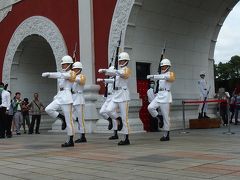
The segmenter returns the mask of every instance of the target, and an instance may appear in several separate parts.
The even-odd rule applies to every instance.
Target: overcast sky
[[[238,3],[229,14],[224,23],[222,28],[221,29],[218,37],[214,55],[215,63],[218,64],[219,62],[223,62],[224,63],[230,60],[232,56],[237,55],[239,55],[240,57],[240,3]]]

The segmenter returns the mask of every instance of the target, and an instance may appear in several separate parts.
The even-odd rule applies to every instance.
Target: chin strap
[[[120,65],[121,68],[127,65],[128,63],[128,61],[127,61],[122,65]]]
[[[168,66],[163,72],[161,69],[162,73],[163,73],[167,72],[170,68],[170,66]]]
[[[71,64],[70,64],[64,69],[62,70],[65,71],[66,71],[70,68]]]

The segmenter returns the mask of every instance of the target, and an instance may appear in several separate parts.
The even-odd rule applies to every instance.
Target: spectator
[[[235,112],[235,108],[236,104],[235,103],[235,99],[234,94],[230,99],[230,113],[231,111],[230,123],[232,123],[232,120],[234,116]]]
[[[10,103],[7,113],[7,119],[6,130],[6,134],[7,138],[11,138],[12,137],[12,133],[11,129],[13,120],[13,104],[11,99],[10,98]],[[8,91],[10,94],[11,97],[11,91]]]
[[[227,126],[228,122],[228,111],[227,113],[228,100],[230,96],[228,92],[227,91],[226,93],[224,88],[219,88],[219,92],[218,99],[223,100],[227,100],[223,102],[220,102],[220,114],[222,118],[223,122],[223,125],[226,126]]]
[[[24,99],[21,104],[22,109],[23,123],[24,134],[26,134],[26,129],[25,125],[26,123],[29,131],[30,126],[29,113],[29,103],[28,98],[24,98]]]
[[[14,111],[13,120],[14,121],[16,128],[16,133],[17,135],[21,135],[20,131],[21,125],[23,121],[22,113],[21,109],[21,105],[22,101],[21,98],[21,94],[20,92],[16,92],[15,95],[15,97],[13,99],[13,113]]]
[[[235,105],[236,103],[235,110],[235,125],[239,124],[238,123],[238,112],[240,109],[240,89],[238,89],[237,91],[236,89],[235,96]]]
[[[35,120],[37,120],[36,124],[35,133],[36,134],[40,134],[39,130],[41,118],[41,114],[44,109],[44,108],[43,104],[39,101],[39,97],[38,93],[34,93],[34,100],[29,104],[29,108],[30,108],[32,114],[32,118],[30,126],[29,133],[27,134],[32,134],[34,129],[35,124]]]
[[[10,103],[10,93],[4,89],[4,83],[0,82],[0,138],[5,138],[5,132],[6,128],[7,120],[6,112],[9,107]]]

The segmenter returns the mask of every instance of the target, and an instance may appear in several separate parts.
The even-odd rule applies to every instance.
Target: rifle
[[[108,83],[106,83],[105,88],[104,97],[107,97],[108,95]],[[111,58],[111,62],[109,63],[109,67],[113,66],[112,65],[115,53],[115,49],[113,52],[113,54]],[[109,76],[108,75],[108,77],[109,77]]]
[[[118,41],[118,45],[116,49],[115,59],[115,63],[114,66],[117,71],[118,69],[118,59],[119,51],[121,43],[122,31],[120,33],[120,37]],[[115,85],[116,80],[115,82],[116,78],[115,76],[115,78],[113,88],[114,90],[116,88]]]
[[[161,74],[161,65],[160,67],[161,62],[164,57],[164,56],[166,49],[166,40],[164,43],[164,46],[162,50],[159,64],[158,69],[158,73]],[[158,93],[159,85],[159,80],[157,80],[157,85],[156,86],[155,93]]]
[[[116,50],[113,51],[113,53],[110,64],[109,63],[109,67],[111,67],[113,63],[114,57],[115,54],[115,59],[114,66],[117,71],[118,67],[118,56],[121,43],[122,31],[121,31],[119,40],[118,41],[118,45],[116,49]],[[107,97],[108,93],[108,82],[105,86],[105,90],[104,97]],[[114,90],[115,88],[115,80],[114,82]],[[116,55],[115,53],[116,51]]]
[[[204,107],[206,103],[207,98],[211,88],[211,87],[210,85],[208,92],[207,90],[207,94],[204,98],[204,100],[201,110],[201,117],[203,117],[203,113]]]
[[[76,55],[77,47],[77,43],[76,41],[75,46],[73,53],[73,61],[76,62]]]

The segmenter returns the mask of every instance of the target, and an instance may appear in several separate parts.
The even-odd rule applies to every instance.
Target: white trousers
[[[207,103],[204,104],[203,113],[207,113],[208,105]],[[203,103],[200,103],[199,105],[198,112],[201,113],[202,113],[202,111]],[[204,101],[204,99],[205,97],[201,95],[200,97],[200,101]]]
[[[152,117],[156,117],[158,114],[157,108],[160,108],[164,123],[163,130],[168,131],[170,130],[170,119],[169,115],[170,109],[170,103],[163,103],[157,102],[156,98],[149,104],[148,109],[148,110]]]
[[[107,108],[110,101],[108,100],[106,100],[102,106],[99,112],[102,117],[107,120],[110,116],[107,114]],[[113,126],[113,130],[117,130],[117,123],[115,119],[112,119]],[[115,112],[112,112],[114,117],[118,117],[118,115],[115,109]]]
[[[116,110],[118,107],[120,111],[120,115],[122,119],[123,123],[123,128],[122,130],[123,134],[129,134],[130,130],[128,118],[128,109],[129,111],[128,101],[120,102],[117,103],[117,102],[110,101],[106,109],[107,114],[113,119],[117,119],[115,118],[119,117],[117,113],[116,114]],[[116,124],[115,126],[117,126]]]
[[[56,110],[58,110],[60,107],[62,111],[64,116],[65,116],[65,119],[67,127],[66,128],[68,137],[69,136],[73,136],[74,134],[74,127],[72,115],[72,104],[59,104],[57,100],[55,100],[49,104],[45,109],[45,110],[49,116],[54,117],[52,118],[56,118],[59,114],[60,113]]]
[[[73,112],[74,118],[78,118],[78,129],[79,133],[84,134],[82,133],[86,133],[85,126],[85,122],[84,111],[85,107],[84,104],[80,104],[78,105],[74,105],[73,108]]]

